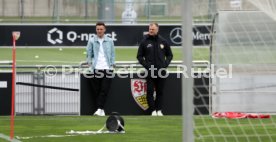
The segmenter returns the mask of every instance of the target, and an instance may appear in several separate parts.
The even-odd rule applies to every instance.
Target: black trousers
[[[163,89],[165,86],[165,84],[166,78],[158,77],[154,78],[150,76],[149,75],[146,79],[147,83],[147,102],[149,106],[149,107],[148,111],[151,112],[155,110],[162,110],[163,98],[164,92],[163,94]],[[156,92],[156,97],[154,101],[154,98],[154,89]],[[166,75],[166,72],[165,73]]]
[[[108,96],[112,81],[113,75],[113,70],[94,70],[94,71],[91,78],[91,86],[92,91],[96,97],[96,104],[97,108],[103,109],[106,102],[107,96]]]

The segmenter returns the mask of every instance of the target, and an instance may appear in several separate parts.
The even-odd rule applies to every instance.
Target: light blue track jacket
[[[99,43],[98,38],[99,37],[95,36],[91,38],[90,38],[87,44],[86,51],[87,49],[87,62],[90,66],[91,70],[95,69],[96,64],[98,59],[99,50],[100,46],[100,41]],[[106,59],[107,63],[111,69],[112,69],[115,64],[115,51],[114,44],[113,40],[105,35],[104,34],[104,38],[103,45],[104,55]]]

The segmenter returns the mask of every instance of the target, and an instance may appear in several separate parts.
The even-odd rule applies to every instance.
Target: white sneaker
[[[101,109],[101,115],[99,116],[105,116],[105,113],[103,109]]]
[[[97,110],[94,114],[94,115],[99,116],[105,116],[105,113],[103,109],[97,109]]]
[[[155,110],[151,112],[153,113],[150,115],[154,116],[157,116],[157,114]]]
[[[157,116],[163,116],[163,112],[162,114],[161,110],[158,110],[157,112]]]
[[[97,111],[93,114],[96,115],[97,115],[97,116],[101,114],[101,109],[97,109]]]

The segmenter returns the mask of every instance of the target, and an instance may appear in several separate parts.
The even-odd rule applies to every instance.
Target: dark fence
[[[72,66],[73,71],[62,72],[62,66],[54,66],[57,70],[57,72],[47,72],[46,67],[48,66],[17,66],[16,83],[15,109],[16,115],[92,115],[94,110],[95,110],[94,95],[90,87],[90,79],[84,77],[86,68],[82,68],[79,66]],[[145,110],[147,105],[145,101],[145,90],[139,95],[135,95],[133,90],[135,83],[141,83],[138,85],[145,85],[145,80],[138,78],[137,73],[132,73],[133,77],[129,76],[130,72],[124,72],[124,73],[118,71],[113,81],[110,93],[107,102],[106,108],[106,113],[109,114],[114,111],[116,111],[124,115],[136,115],[147,114]],[[165,87],[164,106],[163,111],[165,115],[180,115],[182,111],[181,94],[182,83],[181,82],[181,74],[173,72],[169,74]],[[195,114],[209,114],[209,78],[200,77],[194,79],[194,94]],[[0,115],[10,115],[11,97],[11,72],[0,72],[0,89],[1,93],[0,98]],[[127,69],[131,67],[137,68],[142,67],[136,62],[119,62],[116,69]],[[193,66],[198,68],[200,67],[207,68],[209,65],[208,61],[195,61]],[[173,61],[169,68],[174,68],[182,63],[181,62]],[[10,65],[8,66],[0,66],[0,70],[10,69]],[[35,71],[20,71],[23,69],[31,69],[35,69]],[[122,78],[123,73],[127,77]],[[68,69],[68,66],[63,67]],[[201,74],[200,72],[194,74]]]

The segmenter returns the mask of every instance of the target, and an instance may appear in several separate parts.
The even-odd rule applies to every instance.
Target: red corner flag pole
[[[16,72],[16,41],[20,36],[20,32],[16,31],[14,32],[12,32],[13,43],[12,54],[12,94],[11,98],[12,96],[11,102],[12,100],[11,105],[11,114],[10,131],[10,139],[12,140],[14,136],[14,110],[15,110],[14,108],[15,104],[14,106],[15,98],[15,88]]]

